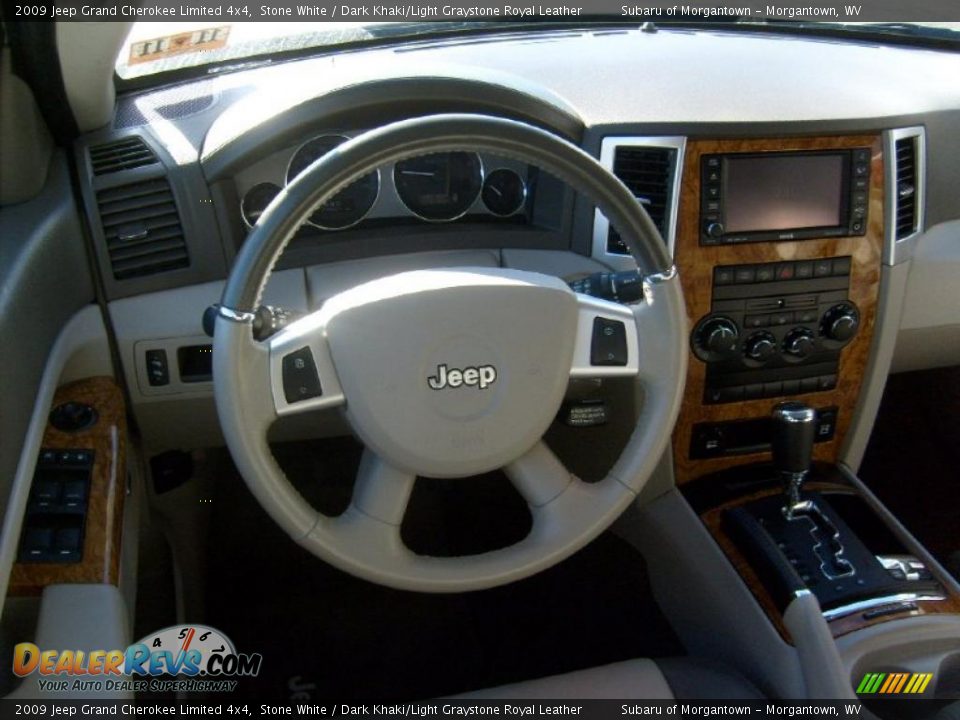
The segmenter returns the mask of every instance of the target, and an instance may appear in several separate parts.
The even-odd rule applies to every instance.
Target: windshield
[[[235,61],[241,62],[271,55],[396,37],[406,37],[439,32],[457,33],[467,27],[483,27],[489,23],[406,22],[240,22],[232,23],[222,22],[139,22],[134,24],[119,54],[115,68],[118,76],[125,80],[176,70]]]
[[[278,54],[384,39],[443,33],[452,34],[465,31],[514,27],[513,23],[491,21],[457,22],[279,22],[222,22],[139,22],[134,24],[116,62],[116,74],[124,80],[215,64],[245,62]],[[904,37],[960,40],[960,22],[892,23],[809,23],[787,21],[798,29],[840,29],[853,35],[868,33]],[[745,25],[785,25],[785,21],[748,20],[737,21]]]

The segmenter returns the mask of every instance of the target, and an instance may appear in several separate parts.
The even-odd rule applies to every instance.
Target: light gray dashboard
[[[483,112],[520,119],[552,130],[599,158],[604,140],[613,137],[744,138],[876,132],[911,126],[923,128],[927,152],[924,212],[928,229],[960,218],[960,147],[954,139],[960,135],[960,54],[831,39],[709,29],[666,28],[650,33],[638,29],[589,27],[562,31],[500,34],[463,40],[412,43],[278,63],[121,97],[114,125],[84,136],[76,146],[86,209],[132,387],[136,406],[176,403],[177,397],[209,407],[209,387],[180,388],[184,393],[143,390],[144,375],[134,348],[200,340],[199,317],[226,275],[246,230],[237,208],[245,192],[261,181],[277,182],[293,151],[307,139],[333,131],[346,133],[432,112]],[[389,186],[366,221],[342,231],[304,237],[292,244],[279,265],[302,279],[304,306],[326,295],[319,280],[334,277],[324,267],[384,272],[419,261],[444,263],[458,253],[483,254],[502,264],[506,256],[523,257],[525,264],[576,273],[623,263],[598,247],[593,206],[546,178],[526,223],[483,223],[484,206],[479,199],[467,216],[450,223],[413,223]],[[188,265],[120,279],[114,271],[114,253],[102,221],[103,198],[119,188],[146,182],[169,183]],[[95,175],[90,151],[140,139],[155,162]],[[927,313],[924,291],[907,289],[909,330],[922,329],[925,341],[960,323],[941,303],[935,317]],[[922,269],[928,261],[949,268],[960,254],[952,232],[931,233],[936,250],[915,252],[911,277],[927,286],[934,273]],[[165,443],[176,445],[185,438],[167,433]],[[952,286],[942,292],[960,306]],[[924,360],[907,359],[902,367],[915,367]]]

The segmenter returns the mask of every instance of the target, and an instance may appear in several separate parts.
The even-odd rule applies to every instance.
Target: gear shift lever
[[[787,517],[792,518],[797,511],[807,509],[808,504],[801,501],[800,491],[808,475],[811,463],[816,424],[816,412],[807,405],[797,402],[784,402],[775,407],[772,414],[773,423],[772,444],[774,465],[783,481],[786,496],[784,510]]]

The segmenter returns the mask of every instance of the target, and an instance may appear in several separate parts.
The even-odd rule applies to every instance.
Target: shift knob
[[[816,426],[816,412],[807,405],[797,402],[784,402],[775,407],[772,414],[773,424],[772,438],[773,462],[776,469],[781,473],[790,474],[806,473],[810,469]]]

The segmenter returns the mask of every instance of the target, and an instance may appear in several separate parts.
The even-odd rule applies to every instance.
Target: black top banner
[[[275,21],[364,22],[469,21],[576,21],[586,19],[618,19],[630,23],[679,21],[788,20],[814,22],[960,22],[960,3],[956,0],[849,0],[845,2],[788,2],[764,0],[723,3],[693,0],[684,2],[653,2],[633,0],[484,0],[439,0],[435,1],[377,0],[217,0],[107,0],[94,3],[81,0],[63,0],[55,2],[12,2],[7,20],[110,21],[221,21],[228,23]]]

